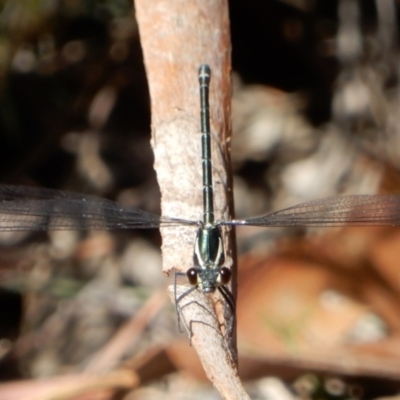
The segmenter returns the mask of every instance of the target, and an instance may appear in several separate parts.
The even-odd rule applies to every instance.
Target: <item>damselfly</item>
[[[258,217],[240,220],[223,220],[215,221],[212,176],[209,101],[209,88],[211,71],[208,65],[201,65],[199,69],[202,158],[203,186],[203,219],[198,221],[164,217],[133,208],[124,207],[117,203],[109,200],[68,192],[40,188],[0,185],[0,231],[62,230],[129,229],[143,229],[182,225],[197,226],[194,249],[194,266],[188,269],[186,277],[192,287],[179,297],[175,294],[176,305],[187,294],[196,289],[206,293],[212,293],[218,290],[234,312],[234,299],[228,287],[231,277],[231,270],[224,265],[225,255],[220,227],[247,225],[263,227],[294,227],[355,225],[360,226],[387,225],[400,225],[400,196],[356,195],[333,197],[309,202]]]

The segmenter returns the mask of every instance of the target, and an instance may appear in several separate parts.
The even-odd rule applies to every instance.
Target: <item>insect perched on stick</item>
[[[211,73],[209,65],[201,65],[199,69],[200,99],[203,189],[203,218],[197,221],[160,216],[135,208],[125,207],[113,201],[75,193],[50,189],[21,186],[0,185],[0,231],[84,230],[143,229],[185,225],[197,227],[194,248],[194,265],[185,273],[177,272],[175,276],[186,275],[191,288],[177,296],[175,277],[175,300],[178,312],[179,303],[185,296],[197,289],[207,294],[219,291],[234,315],[235,309],[235,302],[228,286],[231,279],[231,270],[225,266],[225,255],[221,231],[221,226],[296,227],[329,227],[350,225],[357,226],[400,225],[400,195],[353,195],[332,197],[308,202],[258,217],[238,220],[214,220],[214,199],[212,179],[211,140],[209,104],[209,88]]]

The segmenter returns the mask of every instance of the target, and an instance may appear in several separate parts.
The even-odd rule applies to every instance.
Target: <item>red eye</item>
[[[230,282],[232,274],[231,275],[231,270],[225,267],[222,267],[220,271],[221,284],[226,285]]]
[[[195,285],[197,285],[197,278],[198,274],[196,269],[194,268],[190,268],[189,270],[188,268],[186,275],[189,283],[194,286]]]

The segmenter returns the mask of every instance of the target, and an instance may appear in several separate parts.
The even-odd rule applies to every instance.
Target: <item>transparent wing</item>
[[[134,208],[124,207],[117,203],[112,201],[70,192],[49,189],[20,186],[0,185],[0,231],[56,230],[135,229],[156,228],[160,226],[189,225],[197,225],[195,221],[184,220],[172,218],[166,218]]]
[[[326,198],[305,203],[288,208],[269,214],[244,220],[224,221],[220,225],[244,225],[274,227],[284,226],[289,227],[324,226],[342,226],[346,225],[359,226],[400,225],[400,196],[396,195],[351,195]]]

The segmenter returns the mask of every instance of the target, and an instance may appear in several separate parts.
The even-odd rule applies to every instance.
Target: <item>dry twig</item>
[[[155,166],[162,195],[162,210],[164,215],[198,220],[202,217],[201,165],[198,88],[197,71],[200,64],[209,64],[212,70],[210,102],[211,107],[212,149],[216,220],[231,217],[231,182],[226,173],[230,162],[227,147],[229,143],[231,90],[230,85],[230,44],[227,2],[223,0],[179,0],[151,1],[137,0],[135,4],[151,98],[152,120],[152,144],[155,156]],[[220,325],[225,325],[222,307],[216,307],[217,319],[214,312],[217,296],[210,300],[196,290],[192,295],[185,297],[182,302],[182,315],[190,332],[192,343],[198,353],[208,377],[226,399],[247,398],[237,375],[235,363],[236,346],[228,342],[221,333]],[[164,272],[185,271],[192,266],[193,243],[195,235],[192,228],[162,229]],[[232,249],[232,234],[226,231],[224,240],[228,259],[233,260]]]

